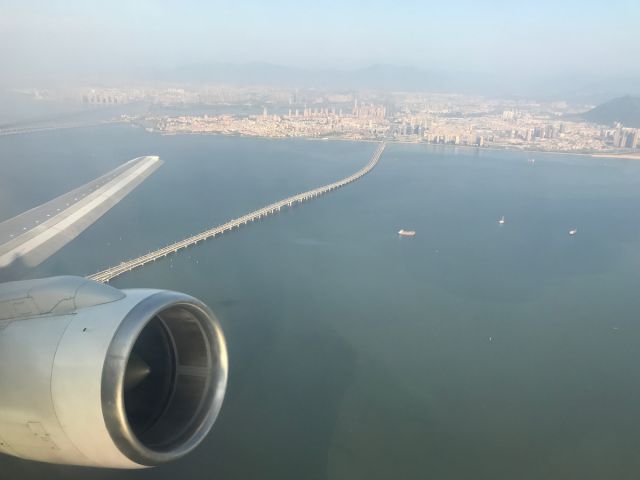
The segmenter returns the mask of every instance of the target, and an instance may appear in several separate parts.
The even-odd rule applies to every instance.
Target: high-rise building
[[[613,146],[616,147],[620,147],[624,145],[624,135],[622,130],[622,126],[620,123],[616,123],[615,126],[615,130],[613,136]]]
[[[621,147],[626,148],[630,148],[632,149],[638,147],[638,132],[637,128],[632,130],[626,130],[624,133],[623,138],[621,142],[622,143]]]
[[[505,120],[513,120],[515,116],[515,112],[512,110],[504,110],[502,114],[502,119]]]
[[[545,137],[551,139],[555,137],[555,129],[553,125],[550,124],[545,127]]]

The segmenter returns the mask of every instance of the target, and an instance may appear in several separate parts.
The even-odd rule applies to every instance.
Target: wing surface
[[[164,163],[156,156],[145,156],[133,159],[106,174],[54,199],[10,219],[0,223],[0,272],[36,266],[51,256],[76,237],[122,199]]]

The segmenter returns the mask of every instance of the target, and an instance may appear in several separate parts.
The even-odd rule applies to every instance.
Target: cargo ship
[[[411,237],[415,236],[416,232],[411,230],[406,230],[402,229],[398,231],[398,235],[402,236]]]

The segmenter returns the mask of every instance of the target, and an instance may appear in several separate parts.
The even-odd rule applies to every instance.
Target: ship
[[[415,236],[416,232],[412,230],[406,230],[402,229],[398,231],[398,235],[402,236],[411,237]]]
[[[499,224],[502,225],[506,223],[505,217],[503,216],[501,216],[501,217],[498,221]]]
[[[577,229],[570,229],[572,230],[568,230],[570,231],[568,232],[570,236],[572,236],[576,235],[577,231]]]

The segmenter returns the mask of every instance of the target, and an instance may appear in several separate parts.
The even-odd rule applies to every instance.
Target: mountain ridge
[[[607,125],[611,125],[618,122],[628,127],[640,128],[640,96],[625,95],[625,96],[614,98],[597,106],[581,115],[582,118],[591,122]]]

